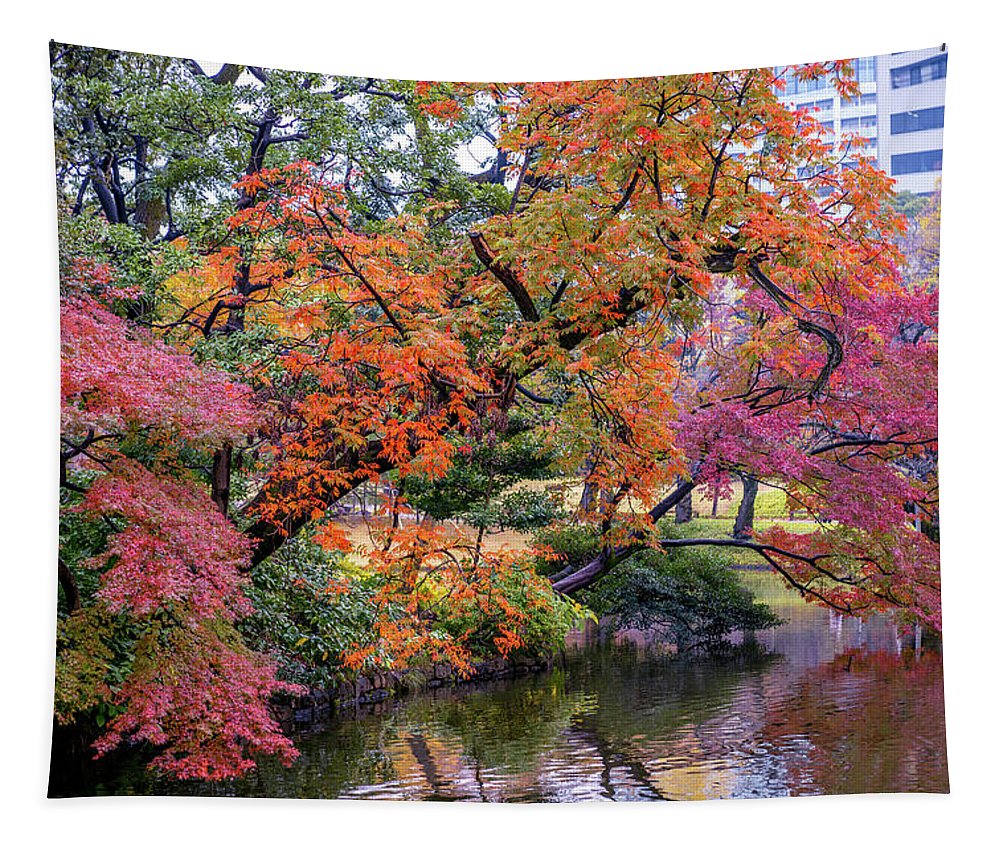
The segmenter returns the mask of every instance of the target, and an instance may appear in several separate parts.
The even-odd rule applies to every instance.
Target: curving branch
[[[318,208],[314,204],[311,209],[334,250],[355,277],[368,293],[372,296],[387,319],[404,341],[409,335],[407,330],[394,314],[386,301],[346,252],[339,245],[331,229]],[[325,271],[336,272],[335,268],[329,264],[325,263],[321,266]]]
[[[785,549],[744,539],[730,538],[715,539],[709,538],[690,538],[688,539],[668,539],[659,541],[658,546],[663,549],[696,546],[709,546],[742,549],[748,549],[763,557],[773,569],[783,577],[788,584],[805,596],[813,597],[829,607],[850,615],[856,615],[862,607],[853,607],[849,604],[842,604],[830,599],[819,590],[796,579],[777,561],[776,557],[786,558],[808,565],[831,581],[852,587],[861,587],[867,593],[892,605],[900,605],[900,601],[890,593],[883,593],[866,586],[850,575],[837,575],[822,566],[820,562],[832,558],[831,554],[819,554],[811,556],[795,553]]]
[[[866,436],[849,437],[849,436],[815,448],[809,451],[810,455],[815,456],[841,448],[860,448],[897,446],[906,449],[910,449],[920,446],[928,446],[938,443],[937,437],[933,438],[910,440],[904,440],[893,438],[880,439]]]
[[[242,72],[243,68],[240,64],[224,63],[219,70],[213,75],[207,74],[196,60],[190,59],[184,59],[184,63],[195,76],[204,77],[218,84],[234,84]]]
[[[262,83],[267,84],[269,81],[269,75],[263,67],[259,66],[247,66],[247,70],[257,79]]]
[[[827,554],[808,556],[750,540],[733,538],[688,538],[660,540],[656,545],[661,549],[704,546],[751,550],[764,558],[772,568],[791,586],[804,596],[814,598],[831,608],[849,615],[856,615],[863,607],[841,603],[825,595],[823,591],[797,579],[777,560],[784,558],[807,564],[819,573],[834,582],[853,587],[862,587],[865,592],[892,605],[900,605],[891,593],[884,593],[866,586],[851,576],[837,575],[822,566],[821,562],[831,557]],[[639,550],[648,548],[650,544],[642,543],[617,548],[613,551],[605,550],[581,568],[571,572],[564,570],[549,578],[554,590],[564,594],[571,594],[592,585],[618,563]]]
[[[515,390],[530,400],[538,404],[549,405],[554,405],[557,403],[553,399],[536,394],[522,385],[520,382],[515,382]]]
[[[366,84],[358,90],[361,93],[386,98],[396,103],[404,103],[406,100],[406,95],[401,93],[388,91],[377,87],[375,78],[368,78]]]
[[[809,394],[810,400],[822,392],[833,372],[843,361],[843,348],[839,340],[832,331],[819,325],[797,317],[796,322],[798,328],[804,333],[820,337],[826,345],[828,352],[826,362],[813,384]]]
[[[693,479],[691,480],[682,482],[669,494],[649,511],[649,519],[654,523],[661,519],[665,516],[667,512],[674,508],[688,496],[694,489],[696,485]]]
[[[313,508],[320,505],[328,508],[347,495],[366,477],[387,472],[395,466],[381,456],[382,445],[380,440],[371,440],[365,450],[348,450],[337,460],[340,466],[356,471],[356,478],[346,476],[330,481],[320,477],[310,503],[292,510],[281,521],[259,518],[244,531],[255,542],[249,567],[255,567],[273,554],[289,539],[293,537],[313,519]],[[259,515],[264,504],[273,500],[274,494],[266,489],[261,491],[240,510],[252,516]],[[292,488],[291,483],[283,487]]]
[[[512,297],[522,317],[529,322],[538,322],[540,316],[527,290],[509,266],[498,261],[494,253],[481,233],[477,231],[471,231],[469,237],[478,258],[483,264],[501,283]]]
[[[637,542],[611,549],[607,548],[585,565],[575,570],[568,568],[550,577],[554,590],[564,594],[570,594],[591,585],[603,576],[622,560],[632,554],[648,547],[648,543]],[[669,494],[649,511],[648,517],[654,524],[686,498],[696,488],[693,479],[681,483]]]
[[[795,319],[797,328],[804,333],[821,338],[827,347],[827,359],[820,373],[814,381],[808,396],[811,399],[821,393],[835,369],[842,363],[844,354],[842,345],[834,332],[818,324],[797,316],[792,307],[804,307],[791,296],[779,287],[761,270],[758,261],[754,258],[747,265],[749,275],[777,305],[782,313]]]

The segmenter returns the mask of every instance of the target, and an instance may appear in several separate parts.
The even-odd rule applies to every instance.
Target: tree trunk
[[[71,614],[81,606],[81,599],[79,590],[72,573],[62,558],[58,558],[58,577],[59,583],[64,592],[66,602],[67,612]]]
[[[690,522],[693,517],[693,507],[692,492],[688,491],[684,496],[677,504],[675,510],[675,523],[678,525]]]
[[[548,578],[556,592],[570,594],[593,584],[611,569],[617,562],[631,553],[644,548],[645,545],[634,545],[625,544],[614,549],[606,547],[591,561],[579,569],[565,569]],[[679,483],[678,487],[656,505],[648,514],[649,520],[655,524],[680,503],[689,497],[695,486],[694,481]]]
[[[755,501],[759,484],[757,480],[751,476],[740,473],[739,477],[743,486],[743,493],[733,530],[733,537],[739,539],[748,539],[752,534],[754,519]]]
[[[223,448],[215,452],[213,461],[211,498],[223,516],[228,516],[232,462],[232,448],[231,444],[226,444]]]
[[[584,566],[566,575],[561,572],[554,577],[552,583],[554,590],[567,595],[592,585],[606,573],[612,565],[613,553],[608,549],[606,549]]]
[[[594,509],[598,496],[598,490],[596,484],[589,478],[594,469],[595,459],[593,447],[582,467],[582,473],[584,478],[583,489],[578,509],[578,515],[583,516],[590,514]]]

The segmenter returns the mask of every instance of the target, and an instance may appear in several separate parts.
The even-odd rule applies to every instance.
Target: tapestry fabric
[[[552,802],[768,797],[873,792],[947,792],[937,482],[938,247],[947,47],[782,67],[575,82],[433,82],[341,76],[51,43],[59,227],[61,408],[58,636],[50,796],[164,795]]]

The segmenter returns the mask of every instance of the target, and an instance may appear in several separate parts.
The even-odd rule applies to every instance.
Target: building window
[[[947,53],[923,61],[893,69],[890,72],[892,89],[916,85],[933,80],[946,78],[947,65]]]
[[[785,75],[785,84],[783,95],[796,95],[828,89],[833,87],[833,81],[830,76],[825,74],[813,79],[804,80],[797,77],[793,70],[793,65],[776,69],[778,73]],[[852,67],[854,74],[854,80],[859,83],[876,82],[876,58],[872,56],[853,60]],[[817,105],[820,109],[832,107],[832,99],[828,102],[820,101]],[[869,99],[863,99],[863,103],[874,102],[874,95]]]
[[[795,87],[793,93],[803,93],[823,90],[829,87],[829,83],[826,77],[819,77],[814,79],[802,80],[795,78],[794,83]]]
[[[832,84],[825,74],[813,79],[799,79],[790,66],[782,71],[785,77],[786,84],[783,95],[793,95],[802,94],[819,91],[830,88]]]
[[[936,107],[891,114],[891,134],[902,134],[944,127],[944,106]]]
[[[841,126],[842,131],[859,132],[863,130],[875,130],[877,127],[877,116],[872,115],[868,116],[862,116],[842,119]]]
[[[813,165],[798,167],[797,172],[798,179],[805,180],[812,178],[822,173],[828,169],[827,166],[820,164],[815,164]]]
[[[865,93],[857,97],[852,98],[844,97],[841,98],[841,104],[842,108],[874,105],[876,102],[876,94],[872,92],[870,93]]]
[[[856,59],[854,63],[854,67],[856,79],[859,83],[868,82],[874,82],[876,78],[876,60],[874,56]]]
[[[808,111],[816,110],[823,111],[832,109],[833,103],[833,99],[831,98],[822,100],[809,102],[803,102],[793,106],[798,109]]]
[[[891,159],[891,172],[893,176],[938,171],[942,170],[942,149],[893,155]]]

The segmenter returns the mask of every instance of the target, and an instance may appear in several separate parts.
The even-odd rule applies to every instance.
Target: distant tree
[[[759,487],[758,479],[746,474],[740,474],[740,479],[742,486],[742,494],[733,529],[733,538],[748,539],[752,536],[755,510],[755,502]]]
[[[926,211],[929,202],[927,196],[914,194],[908,190],[897,190],[887,200],[895,211],[910,220],[916,220]]]

